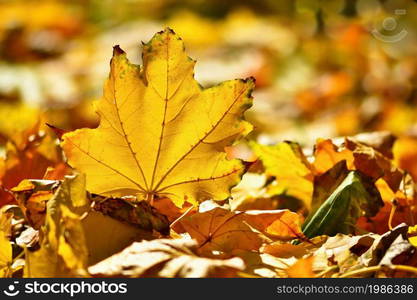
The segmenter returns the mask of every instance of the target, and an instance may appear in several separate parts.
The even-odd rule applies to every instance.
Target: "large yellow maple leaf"
[[[80,129],[64,135],[62,145],[70,165],[85,173],[87,177],[87,189],[91,192],[113,196],[135,194],[144,199],[151,200],[155,197],[169,197],[179,206],[185,201],[193,202],[208,199],[224,199],[228,197],[230,188],[238,182],[243,171],[243,166],[239,160],[227,160],[224,148],[247,134],[252,128],[250,124],[243,120],[243,114],[252,104],[251,92],[254,86],[253,79],[228,81],[204,90],[194,78],[193,73],[195,62],[186,55],[182,40],[168,28],[156,34],[143,48],[143,67],[131,64],[122,50],[116,46],[114,50],[109,77],[105,84],[103,99],[98,102],[96,108],[101,118],[100,125],[95,129]]]

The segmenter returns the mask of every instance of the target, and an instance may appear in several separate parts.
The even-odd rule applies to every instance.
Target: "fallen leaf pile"
[[[8,139],[5,156],[0,161],[0,276],[5,277],[361,277],[417,277],[416,225],[417,205],[415,163],[408,164],[417,154],[417,150],[403,146],[406,141],[388,132],[376,132],[331,139],[319,139],[312,149],[288,140],[267,146],[249,136],[253,126],[245,120],[245,113],[252,105],[255,78],[230,80],[204,89],[194,78],[195,61],[187,56],[183,41],[173,30],[166,28],[143,45],[142,65],[132,64],[118,45],[114,47],[109,76],[105,83],[103,97],[94,104],[100,119],[98,127],[64,131],[51,125],[49,130],[40,121],[13,139]],[[233,152],[237,144],[245,147],[251,159],[240,159]],[[340,90],[323,92],[324,99],[347,89],[341,82]]]

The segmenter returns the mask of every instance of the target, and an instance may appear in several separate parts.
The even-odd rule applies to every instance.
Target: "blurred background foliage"
[[[186,0],[182,1],[166,0],[101,0],[39,1],[24,0],[18,1],[0,1],[0,149],[5,147],[7,141],[40,120],[68,130],[83,127],[96,127],[98,120],[90,104],[101,96],[103,83],[108,73],[112,47],[119,44],[133,62],[141,64],[141,41],[146,42],[156,32],[170,25],[184,40],[189,53],[197,62],[195,76],[202,85],[207,87],[228,79],[253,76],[257,79],[254,106],[247,118],[256,126],[252,136],[263,143],[272,143],[288,139],[310,147],[318,137],[333,137],[369,131],[388,130],[407,139],[407,143],[417,147],[417,17],[417,2],[409,0],[323,0],[319,1],[299,0],[276,1],[272,0]]]

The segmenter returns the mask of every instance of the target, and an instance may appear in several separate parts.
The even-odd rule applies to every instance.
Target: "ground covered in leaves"
[[[411,131],[408,135],[388,129],[398,123],[412,125],[416,118],[412,110],[413,92],[408,102],[384,102],[369,116],[372,100],[365,110],[356,110],[355,102],[350,102],[355,79],[347,71],[329,72],[321,88],[306,86],[291,94],[299,115],[290,120],[271,120],[266,108],[256,107],[257,99],[270,96],[267,66],[260,62],[258,72],[249,72],[250,77],[202,85],[195,78],[199,78],[196,62],[187,53],[188,40],[167,27],[141,46],[142,65],[133,64],[121,46],[114,46],[109,75],[104,83],[103,96],[93,104],[100,121],[96,124],[82,104],[69,109],[52,108],[45,116],[14,99],[13,93],[1,93],[0,112],[12,119],[21,116],[22,124],[6,126],[0,123],[0,140],[5,147],[0,161],[0,277],[358,277],[417,277],[417,198],[415,181],[417,177],[417,141]],[[291,140],[281,138],[282,129],[299,117],[308,120],[307,132],[315,131],[322,116],[318,111],[325,111],[333,128],[332,138],[320,138],[311,143],[311,136],[303,139],[296,132]],[[233,24],[251,20],[247,28],[281,28],[240,10],[230,15],[222,35],[237,29]],[[401,95],[404,82],[394,82],[383,91],[376,87],[378,77],[371,84],[382,99]],[[176,17],[184,22],[198,23],[214,37],[217,24],[182,13]],[[345,35],[348,55],[356,55],[352,39],[359,39],[360,25],[355,23]],[[77,36],[79,23],[66,20],[57,32]],[[270,41],[256,41],[257,49],[266,56],[270,56]],[[36,52],[24,47],[26,60],[37,60]],[[48,11],[53,15],[65,8],[53,3]],[[415,72],[409,71],[407,86],[412,89]],[[287,37],[290,32],[272,32],[272,37]],[[18,6],[10,8],[10,15],[20,11]],[[3,52],[12,56],[13,50],[5,47]],[[367,133],[355,134],[362,129],[373,129]],[[339,99],[346,100],[341,112]],[[37,16],[49,24],[54,21]],[[265,93],[256,95],[258,88]],[[354,123],[357,117],[363,124]]]

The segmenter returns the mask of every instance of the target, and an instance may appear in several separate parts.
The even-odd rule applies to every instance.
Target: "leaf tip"
[[[115,45],[113,48],[113,56],[120,55],[122,55],[126,53],[121,49],[119,45]]]
[[[53,130],[54,134],[58,137],[59,140],[62,140],[62,136],[69,131],[65,130],[64,130],[54,126],[48,123],[45,123],[49,128]]]
[[[159,36],[166,34],[169,35],[176,35],[175,31],[171,28],[167,26],[168,27],[166,27],[162,30],[156,33],[152,39],[151,40],[156,37]]]

